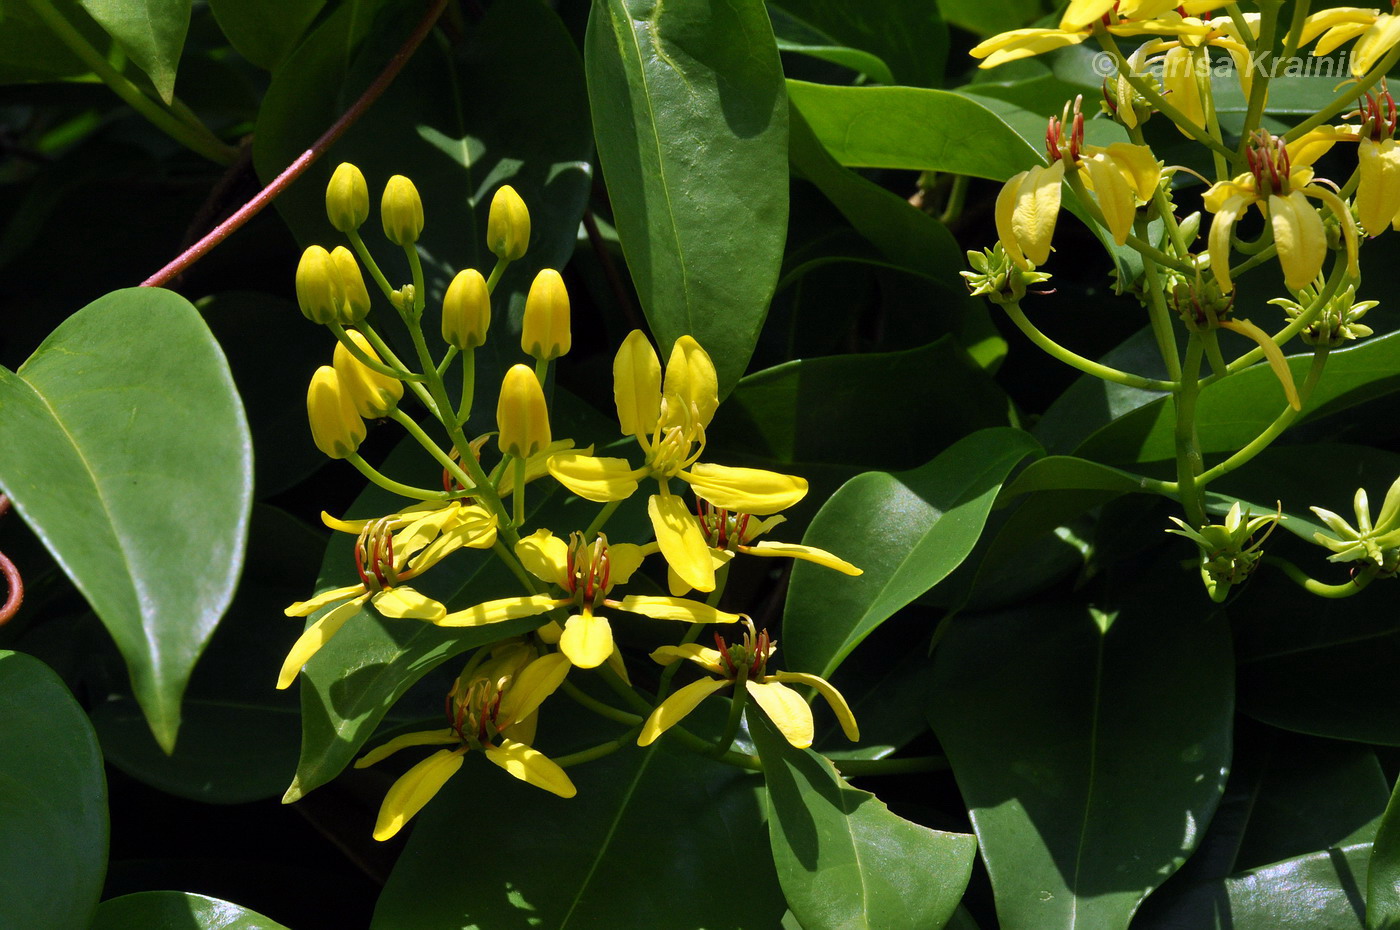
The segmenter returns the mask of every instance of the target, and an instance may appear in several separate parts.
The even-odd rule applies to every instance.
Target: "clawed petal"
[[[602,664],[614,652],[614,643],[609,622],[606,617],[596,615],[585,614],[569,617],[559,641],[559,647],[573,665],[582,668],[594,668]]]
[[[555,536],[547,529],[540,529],[531,535],[520,540],[515,547],[515,552],[525,569],[538,578],[562,588],[567,588],[569,580],[568,573],[568,544],[562,539]]]
[[[420,619],[435,622],[442,620],[446,615],[446,609],[441,603],[422,594],[408,586],[399,586],[375,594],[370,601],[383,616],[394,619]]]
[[[546,595],[534,595],[501,599],[486,602],[464,610],[451,613],[437,621],[437,625],[448,627],[473,627],[536,615],[565,603]]]
[[[684,335],[676,340],[666,367],[665,380],[662,390],[664,394],[674,394],[698,413],[698,426],[703,427],[709,424],[718,405],[718,383],[716,370],[710,357],[694,338],[688,335]]]
[[[333,637],[349,618],[357,614],[367,598],[367,593],[362,595],[331,610],[308,627],[293,645],[282,665],[276,687],[280,690],[289,687],[296,677],[299,670]]]
[[[364,755],[354,763],[354,768],[361,769],[372,765],[405,748],[429,745],[441,745],[461,742],[459,737],[451,728],[432,731],[420,731],[402,735],[391,740]]]
[[[1327,253],[1326,235],[1322,221],[1301,191],[1294,191],[1285,197],[1271,195],[1268,202],[1271,223],[1280,264],[1284,271],[1286,285],[1293,290],[1299,290],[1311,284],[1321,269]]]
[[[793,747],[801,749],[809,748],[813,742],[814,728],[811,710],[801,695],[775,680],[761,681],[746,680],[745,685],[750,695]]]
[[[375,840],[384,841],[392,837],[435,796],[448,779],[458,771],[462,765],[465,747],[454,750],[440,750],[412,767],[391,786],[382,803],[373,834]]]
[[[650,657],[659,664],[666,666],[683,659],[697,663],[716,675],[724,675],[724,669],[722,653],[712,648],[693,643],[672,646],[662,646],[651,652]]]
[[[811,674],[794,672],[779,672],[770,677],[779,681],[809,685],[821,694],[835,714],[844,734],[853,742],[859,740],[859,729],[853,714],[843,696],[827,680]]]
[[[325,607],[348,598],[368,596],[364,586],[358,584],[332,589],[321,593],[305,601],[297,602],[286,608],[284,612],[287,617],[298,616],[305,617]]]
[[[638,479],[646,474],[645,469],[633,469],[625,459],[595,457],[573,452],[566,452],[550,457],[548,465],[549,471],[558,481],[578,496],[597,502],[608,502],[625,499],[636,491]]]
[[[790,557],[804,560],[830,568],[851,576],[859,576],[864,572],[850,563],[822,549],[798,544],[776,542],[764,540],[750,546],[740,547],[742,552],[752,555],[770,557]]]
[[[682,621],[694,623],[725,623],[736,622],[741,619],[740,615],[722,611],[701,602],[677,597],[647,596],[630,595],[615,604],[620,609],[657,619]]]
[[[641,330],[632,330],[624,340],[615,357],[613,365],[615,403],[622,432],[628,435],[649,436],[654,432],[660,415],[661,393],[661,371],[659,359],[646,336]]]
[[[716,507],[737,512],[759,515],[769,515],[788,508],[802,500],[808,489],[808,483],[802,478],[760,469],[731,467],[711,464],[699,463],[680,473],[679,477],[688,482],[699,496]]]
[[[681,721],[705,698],[730,684],[729,680],[705,678],[686,685],[667,697],[653,711],[644,724],[638,738],[638,746],[648,746],[668,729]]]
[[[648,511],[659,548],[668,563],[687,584],[698,590],[706,592],[714,590],[715,580],[708,546],[698,523],[680,498],[672,494],[651,495],[648,502]]]
[[[573,798],[578,791],[563,769],[543,754],[524,744],[503,738],[499,746],[485,748],[485,754],[488,759],[515,777],[564,798]]]
[[[668,565],[667,577],[669,594],[678,597],[686,595],[692,590],[691,586],[678,575],[673,567]],[[734,554],[727,550],[719,550],[711,548],[710,553],[712,570],[717,572],[732,559]]]
[[[570,668],[570,662],[566,654],[552,653],[533,660],[514,676],[498,710],[498,719],[504,721],[523,720],[536,711],[545,699],[554,693],[563,682]]]

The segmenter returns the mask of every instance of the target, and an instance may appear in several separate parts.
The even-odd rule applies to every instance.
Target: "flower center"
[[[361,531],[357,540],[354,556],[356,568],[362,583],[368,591],[376,592],[393,587],[400,580],[394,564],[393,537],[390,518],[385,517],[368,523]]]
[[[1282,138],[1273,135],[1264,130],[1260,130],[1251,138],[1246,154],[1250,170],[1256,181],[1259,199],[1267,199],[1271,194],[1285,195],[1290,192],[1289,177],[1291,170],[1291,160]]]
[[[756,633],[752,621],[745,618],[744,623],[747,629],[740,642],[727,643],[718,632],[714,634],[716,645],[729,677],[736,681],[742,678],[759,681],[765,674],[766,664],[777,646],[776,642],[770,639],[766,629]]]
[[[713,548],[724,550],[746,544],[748,540],[747,531],[751,515],[746,513],[732,512],[722,508],[717,508],[697,497],[696,504],[697,516],[708,543]]]
[[[1067,161],[1067,167],[1077,166],[1084,143],[1084,119],[1081,111],[1082,95],[1076,97],[1072,104],[1067,103],[1060,117],[1051,117],[1048,122],[1046,137],[1047,152],[1051,163],[1062,159]]]
[[[591,545],[584,543],[583,534],[576,532],[571,535],[568,553],[567,570],[567,589],[581,605],[591,609],[611,588],[611,559],[606,537],[600,534]]]

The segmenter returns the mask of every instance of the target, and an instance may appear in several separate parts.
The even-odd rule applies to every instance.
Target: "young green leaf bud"
[[[526,302],[522,325],[521,346],[526,353],[542,361],[552,360],[566,354],[571,346],[570,313],[569,298],[560,273],[552,269],[542,269],[532,283]]]
[[[337,342],[333,362],[333,366],[343,388],[349,396],[359,416],[371,419],[383,417],[396,407],[403,394],[403,385],[401,381],[373,370],[356,359],[342,343]],[[364,335],[356,330],[347,330],[346,335],[364,354],[376,362],[381,360]]]
[[[353,164],[341,163],[333,174],[326,191],[326,207],[329,220],[334,228],[342,232],[351,232],[364,223],[369,213],[369,198],[367,184],[361,171]]]
[[[320,366],[313,375],[308,391],[307,400],[308,415],[314,442],[320,451],[332,458],[340,459],[354,453],[367,434],[364,423],[358,414],[348,392],[331,366]]]
[[[422,202],[418,192],[411,180],[401,175],[392,176],[386,185],[381,202],[381,218],[386,237],[395,244],[405,246],[413,244],[420,237],[424,224],[424,216]]]
[[[503,381],[497,407],[498,444],[502,453],[524,459],[533,455],[550,444],[551,436],[547,407],[541,386],[532,369],[528,365],[518,364],[508,370]]]
[[[297,268],[295,278],[295,288],[300,309],[309,320],[322,325],[337,321],[339,311],[344,302],[344,294],[339,271],[330,253],[320,245],[312,245],[304,251]]]
[[[461,350],[469,350],[484,344],[490,320],[490,296],[485,279],[475,269],[467,269],[458,273],[451,282],[444,297],[441,325],[443,338],[446,343]]]
[[[504,184],[494,195],[489,209],[487,237],[489,250],[506,261],[518,260],[526,253],[530,235],[530,219],[527,207],[513,187]]]
[[[337,314],[336,321],[343,325],[352,325],[364,319],[370,310],[370,298],[361,272],[355,256],[345,246],[338,246],[331,253],[331,258],[339,278],[341,289],[341,300]]]

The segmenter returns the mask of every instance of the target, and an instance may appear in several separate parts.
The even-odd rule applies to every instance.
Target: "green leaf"
[[[418,816],[414,832],[381,895],[371,927],[386,930],[488,930],[527,926],[540,930],[625,926],[661,930],[729,930],[776,927],[785,909],[763,832],[759,777],[685,752],[671,752],[664,743],[641,751],[628,739],[618,753],[567,770],[579,793],[566,801],[515,779],[475,753],[469,753],[462,768]],[[547,740],[560,734],[568,749],[580,749],[620,734],[616,725],[595,723],[556,698],[541,708],[539,749],[554,758],[560,755]],[[687,718],[687,727],[699,724],[704,708]]]
[[[715,359],[723,396],[738,379],[749,360],[777,281],[786,235],[788,203],[787,110],[781,67],[768,16],[760,0],[738,0],[723,4],[673,4],[663,7],[659,0],[596,0],[589,19],[585,58],[596,143],[626,261],[651,328],[665,353],[680,335],[693,335]]]
[[[942,580],[962,562],[977,541],[993,501],[1007,475],[1023,458],[1040,454],[1040,448],[1028,434],[1011,428],[985,429],[960,440],[932,461],[914,470],[899,473],[867,472],[846,483],[821,509],[802,542],[827,549],[852,560],[865,574],[853,578],[804,562],[794,567],[785,607],[783,629],[784,659],[788,667],[829,676],[851,650],[893,613]]]
[[[1004,32],[1030,23],[1041,14],[1040,0],[939,0],[938,7],[944,18],[950,23],[985,37]]]
[[[903,820],[870,793],[849,787],[826,759],[811,750],[796,749],[761,715],[749,714],[750,730],[764,767],[769,835],[780,884],[787,902],[804,930],[882,930],[886,928],[941,927],[952,917],[970,876],[977,843],[973,836],[934,830]]]
[[[1011,613],[955,618],[936,654],[930,721],[949,758],[981,845],[1003,930],[1124,929],[1141,901],[1192,853],[1220,798],[1229,764],[1233,689],[1229,632],[1219,617],[1187,613],[1175,606],[1186,579],[1170,567],[1161,582],[1144,588],[1140,600],[1122,606],[1105,634],[1086,609],[1044,607]]]
[[[1384,813],[1374,844],[1366,878],[1366,930],[1393,930],[1400,925],[1400,782],[1397,783]]]
[[[107,856],[108,824],[105,781],[98,744],[86,716],[57,675],[42,662],[21,653],[0,651],[0,800],[0,925],[17,928],[86,927],[101,891]]]
[[[821,30],[773,4],[767,4],[779,51],[803,54],[837,64],[884,84],[896,83],[888,65],[875,54],[847,46]]]
[[[961,95],[945,91],[910,87],[839,87],[788,80],[788,94],[823,145],[839,163],[848,167],[881,167],[962,174],[1002,181],[1033,165],[1044,164],[1040,154],[998,116],[979,103]]]
[[[148,75],[165,104],[172,103],[177,68],[190,22],[192,0],[78,0],[82,7],[118,41],[134,63]]]
[[[234,601],[191,678],[183,703],[184,731],[175,751],[167,756],[153,740],[127,687],[115,682],[94,703],[91,715],[108,761],[126,773],[168,793],[208,803],[241,803],[277,796],[286,787],[287,775],[296,764],[301,736],[297,695],[269,687],[269,678],[301,631],[300,624],[282,617],[283,607],[306,594],[314,583],[324,542],[302,522],[263,504],[254,508],[244,577]]]
[[[287,57],[325,4],[325,0],[209,0],[210,10],[230,43],[244,58],[264,69],[273,70]]]
[[[949,36],[935,6],[918,0],[889,0],[872,4],[850,3],[845,0],[783,0],[780,4],[768,3],[776,30],[780,35],[792,33],[779,28],[779,22],[795,20],[818,35],[829,36],[845,50],[862,50],[888,68],[884,75],[860,68],[871,79],[887,84],[903,84],[930,87],[942,83]]]
[[[173,292],[144,288],[109,293],[62,323],[14,375],[0,368],[0,484],[112,634],[127,664],[137,699],[158,742],[167,752],[173,748],[180,719],[180,701],[192,669],[232,597],[240,571],[251,497],[251,450],[247,424],[224,357],[194,307]]]
[[[139,927],[167,930],[288,930],[283,925],[252,911],[229,902],[196,894],[174,891],[152,891],[126,895],[104,901],[100,906],[90,930],[132,930]]]
[[[0,7],[0,85],[78,78],[91,71],[23,0],[5,0]],[[95,47],[102,47],[107,40],[105,31],[74,2],[58,4],[61,14],[87,42]]]

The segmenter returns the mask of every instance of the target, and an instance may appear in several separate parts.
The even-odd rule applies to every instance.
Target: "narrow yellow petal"
[[[550,457],[548,464],[549,472],[562,484],[575,494],[586,499],[604,503],[627,498],[637,489],[637,479],[646,474],[644,469],[633,469],[625,459],[595,457],[573,452],[566,452]]]
[[[559,601],[547,595],[535,595],[500,599],[486,602],[467,609],[450,613],[437,622],[438,626],[453,627],[473,627],[536,615],[560,605]]]
[[[1082,159],[1081,165],[1089,177],[1097,202],[1115,242],[1119,245],[1124,245],[1131,231],[1135,214],[1134,194],[1127,181],[1114,163],[1104,154]]]
[[[633,330],[624,340],[615,357],[613,365],[614,397],[620,425],[624,434],[650,436],[655,429],[660,414],[661,394],[661,371],[659,359],[646,336],[641,330]]]
[[[678,395],[686,405],[694,408],[698,414],[698,424],[703,427],[709,424],[718,405],[718,382],[715,368],[710,357],[694,338],[688,335],[684,335],[676,340],[666,367],[663,393]]]
[[[713,648],[693,643],[659,647],[650,654],[651,658],[659,664],[667,666],[683,659],[695,662],[714,674],[722,676],[725,672],[722,654]]]
[[[1400,149],[1393,138],[1378,143],[1370,139],[1361,140],[1358,150],[1360,177],[1356,198],[1358,220],[1368,236],[1376,236],[1385,230],[1400,212]]]
[[[770,677],[782,682],[788,682],[809,685],[821,694],[835,714],[844,734],[853,742],[859,740],[859,728],[849,706],[840,692],[824,679],[811,674],[794,672],[779,672]]]
[[[535,712],[543,702],[562,684],[570,669],[568,657],[560,653],[552,653],[533,660],[513,676],[502,698],[497,716],[500,721],[512,721],[523,720]]]
[[[462,765],[465,748],[440,750],[412,767],[391,786],[382,803],[373,833],[374,840],[385,841],[397,834],[407,822],[421,810]]]
[[[1344,23],[1327,30],[1318,40],[1312,52],[1313,56],[1322,56],[1328,54],[1343,44],[1366,33],[1371,27],[1372,23]],[[1354,70],[1356,58],[1353,51],[1352,67]]]
[[[289,617],[296,616],[305,617],[325,607],[345,599],[367,594],[363,585],[357,584],[329,590],[321,593],[308,600],[294,603],[285,609],[284,614]]]
[[[585,455],[592,455],[593,446],[589,445],[575,449],[573,439],[556,439],[543,449],[526,459],[525,483],[529,484],[549,473],[548,462],[551,457],[566,451],[573,451]],[[508,468],[498,477],[496,485],[498,494],[503,497],[511,496],[515,487],[515,468]]]
[[[1062,17],[1060,24],[1061,30],[1069,31],[1089,28],[1101,19],[1115,7],[1115,0],[1071,0]]]
[[[421,572],[431,567],[453,552],[464,547],[480,549],[487,549],[493,546],[497,537],[496,521],[493,515],[484,520],[476,519],[448,529],[424,548],[417,556],[410,560],[409,565],[417,571]]]
[[[1197,129],[1205,125],[1204,105],[1195,71],[1195,63],[1192,52],[1187,48],[1179,46],[1166,51],[1163,62],[1163,88],[1169,100]],[[1183,127],[1177,127],[1183,134],[1189,135]]]
[[[709,555],[709,549],[698,523],[680,498],[671,494],[651,495],[648,502],[648,511],[660,551],[668,563],[690,587],[704,592],[713,591],[715,584],[714,573]]]
[[[614,651],[614,643],[609,622],[605,616],[591,615],[573,615],[566,623],[559,642],[559,648],[574,666],[582,668],[594,668],[602,664]]]
[[[338,631],[350,617],[356,615],[367,598],[367,593],[336,607],[309,626],[292,646],[279,673],[277,689],[285,689],[295,680],[298,672]]]
[[[1279,347],[1267,333],[1247,319],[1235,319],[1220,322],[1220,326],[1250,338],[1260,346],[1271,368],[1280,382],[1287,401],[1294,410],[1301,410],[1301,402],[1289,366]]]
[[[394,738],[364,755],[354,763],[354,768],[361,769],[372,765],[405,748],[429,745],[441,745],[459,743],[461,738],[451,729],[429,731],[421,731],[405,734]]]
[[[1160,182],[1162,167],[1149,146],[1119,142],[1110,144],[1103,150],[1132,188],[1137,197],[1144,202],[1151,200]]]
[[[515,552],[525,569],[538,578],[563,588],[568,586],[568,544],[562,539],[555,536],[547,529],[540,529],[533,534],[520,540],[515,547]]]
[[[1400,17],[1392,14],[1381,14],[1370,29],[1358,41],[1353,50],[1351,65],[1351,71],[1354,76],[1361,77],[1371,70],[1400,40]]]
[[[1373,24],[1377,17],[1377,10],[1351,7],[1335,7],[1311,14],[1306,19],[1300,37],[1300,46],[1307,45],[1324,32],[1343,24],[1359,24],[1366,28]],[[1324,50],[1313,54],[1327,54]]]
[[[1029,173],[1024,171],[1010,177],[1002,187],[995,202],[994,216],[997,235],[1003,249],[1016,265],[1023,269],[1028,269],[1029,265],[1018,242],[1012,222],[1021,185]]]
[[[1268,202],[1271,223],[1279,261],[1284,271],[1286,286],[1297,291],[1311,284],[1321,270],[1327,253],[1326,233],[1321,219],[1301,191],[1294,191],[1285,197],[1271,195]]]
[[[446,616],[446,608],[439,602],[426,596],[407,586],[401,586],[376,593],[371,599],[371,604],[385,617],[396,619],[419,619],[437,622]]]
[[[719,508],[758,515],[768,515],[788,508],[800,501],[807,494],[808,486],[806,479],[760,469],[731,467],[702,463],[698,463],[677,475],[693,487],[697,495]]]
[[[672,596],[681,597],[689,593],[693,589],[675,571],[672,567],[668,565],[667,578],[669,592]],[[712,548],[709,550],[713,569],[716,573],[733,558],[733,553],[727,550],[719,550]]]
[[[1058,160],[1048,167],[1035,167],[1029,170],[1018,191],[1011,224],[1015,237],[1028,260],[1035,265],[1041,265],[1048,259],[1053,235],[1061,204],[1061,185],[1064,174],[1064,162]]]
[[[1235,196],[1226,200],[1217,211],[1211,226],[1208,239],[1208,250],[1212,272],[1223,293],[1229,294],[1233,289],[1229,264],[1231,251],[1230,244],[1231,233],[1240,213],[1247,206],[1247,202],[1243,197]]]
[[[564,798],[573,798],[578,791],[564,770],[543,754],[522,743],[503,739],[499,746],[486,748],[485,753],[487,758],[516,778]]]
[[[657,619],[684,621],[694,623],[725,623],[736,622],[741,619],[740,615],[721,611],[702,602],[674,597],[630,595],[615,603],[620,609]]]
[[[660,735],[683,719],[708,696],[731,684],[729,680],[705,678],[688,684],[668,696],[653,711],[644,724],[638,738],[638,746],[647,746],[654,742]]]
[[[793,747],[801,749],[811,747],[814,735],[814,725],[811,710],[801,695],[777,681],[760,681],[746,680],[745,685],[750,695]]]
[[[822,549],[805,545],[767,541],[759,541],[754,545],[741,547],[740,551],[751,555],[771,557],[790,557],[804,560],[830,568],[851,576],[859,576],[864,572],[850,563]]]

